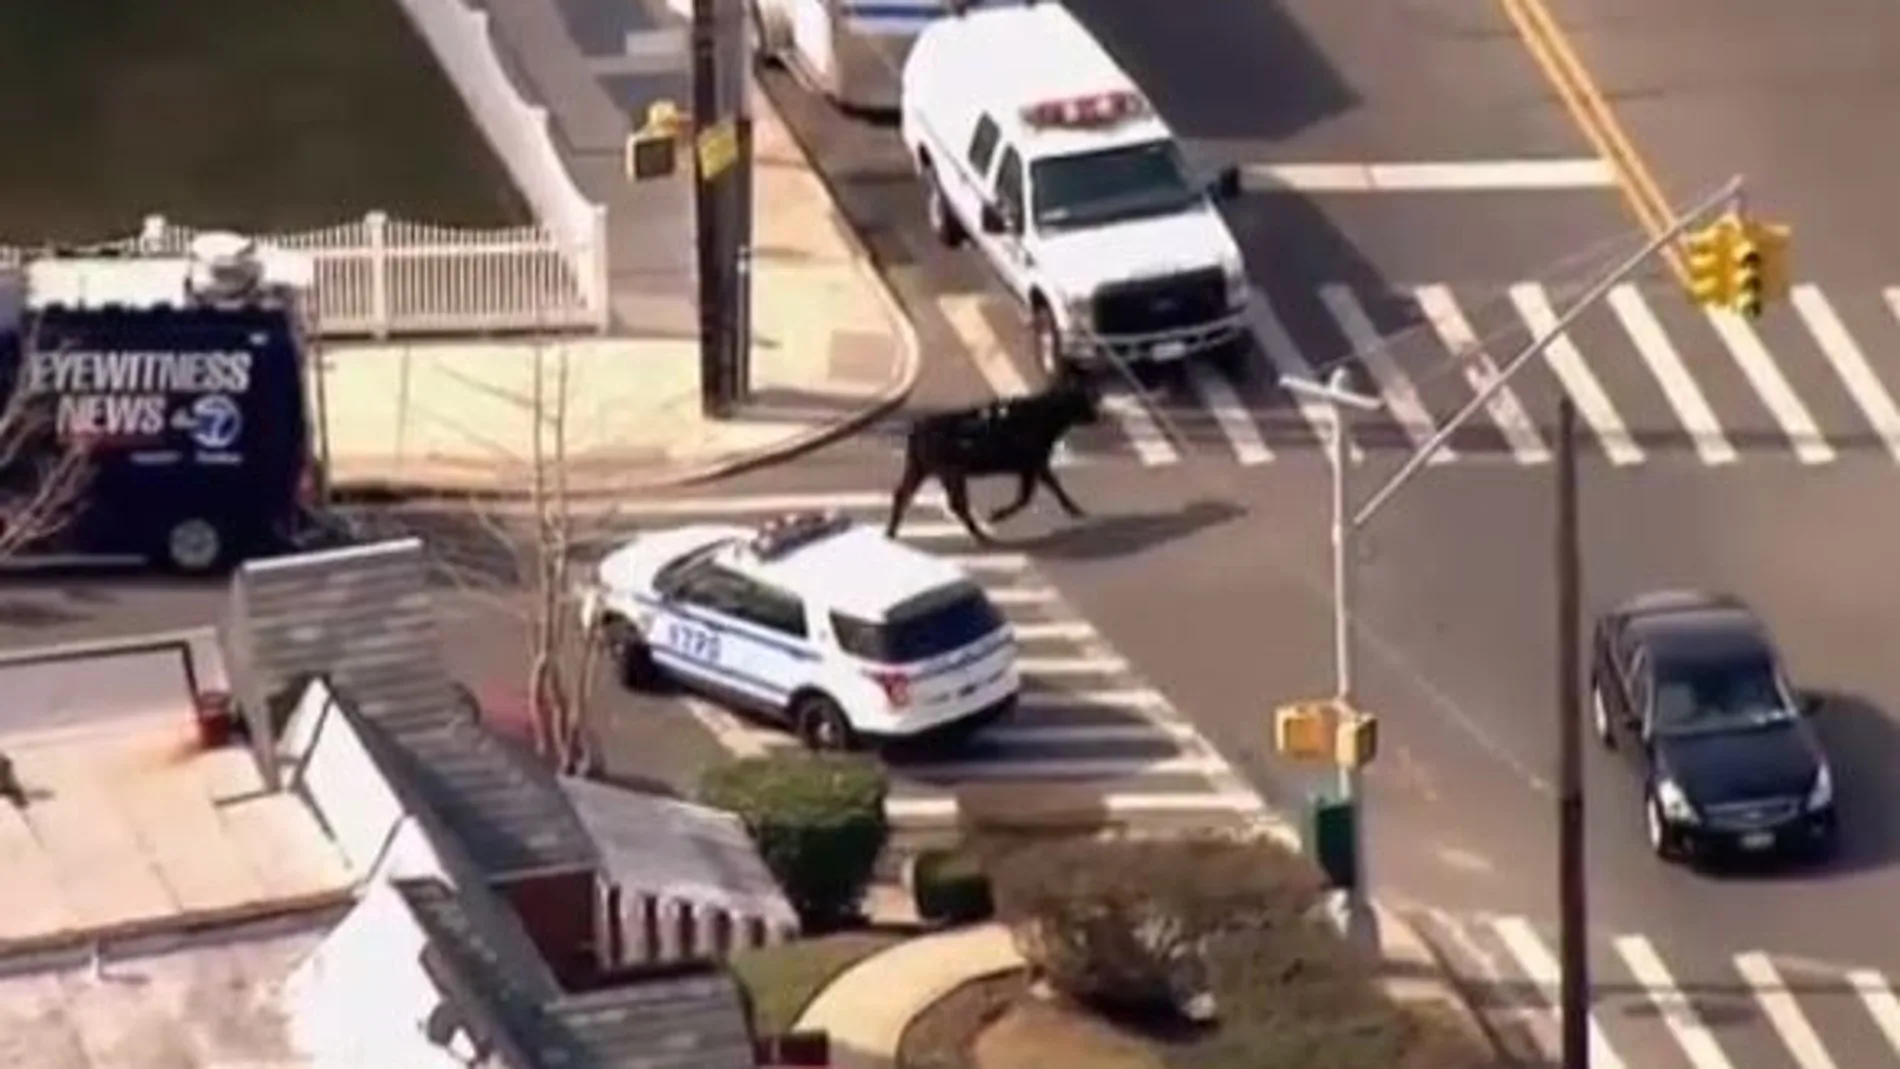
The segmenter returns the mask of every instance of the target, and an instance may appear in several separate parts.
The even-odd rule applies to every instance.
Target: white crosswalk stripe
[[[1673,344],[1638,291],[1631,285],[1621,285],[1612,289],[1608,297],[1609,305],[1641,354],[1686,430],[1697,453],[1705,464],[1718,465],[1735,462],[1739,456],[1721,431],[1720,425],[1705,396],[1691,376]]]
[[[1318,374],[1302,353],[1266,295],[1257,288],[1252,293],[1247,312],[1249,327],[1279,377],[1315,382],[1320,381]],[[1305,395],[1293,394],[1294,401],[1306,422],[1323,441],[1331,426],[1331,418],[1324,403]],[[1355,443],[1349,443],[1349,457],[1355,464],[1364,460],[1364,454]]]
[[[1447,350],[1459,364],[1475,397],[1502,378],[1502,374],[1457,303],[1449,287],[1441,285],[1420,286],[1414,291],[1415,299]],[[1539,435],[1534,422],[1509,384],[1504,384],[1486,402],[1487,411],[1497,424],[1516,459],[1523,465],[1548,463],[1552,457]]]
[[[1015,716],[979,734],[967,746],[894,762],[890,815],[899,827],[940,827],[956,816],[959,785],[1024,784],[1102,791],[1101,806],[1128,819],[1231,828],[1265,819],[1265,807],[1209,742],[1075,611],[1023,553],[983,552],[944,512],[939,496],[920,497],[917,519],[906,523],[901,539],[956,564],[979,583],[1012,626],[1022,647],[1017,666],[1025,684]],[[851,493],[689,497],[635,501],[616,521],[630,532],[700,522],[751,524],[794,510],[837,509],[877,524],[887,503],[881,493]],[[799,746],[791,733],[736,716],[708,699],[678,699],[730,752],[747,757]],[[593,550],[603,553],[622,536],[609,529]]]
[[[1792,305],[1839,376],[1845,386],[1896,463],[1900,463],[1900,408],[1881,382],[1860,346],[1846,329],[1831,304],[1816,286],[1809,285],[1792,287],[1790,298]],[[1889,290],[1890,300],[1896,295]]]
[[[1702,947],[1688,966],[1666,964],[1664,944],[1641,934],[1625,933],[1591,938],[1591,1010],[1588,1027],[1592,1063],[1602,1069],[1687,1065],[1695,1069],[1843,1069],[1900,1064],[1900,1003],[1888,978],[1878,971],[1781,958],[1753,949],[1710,961]],[[1557,1059],[1560,969],[1555,952],[1556,933],[1520,916],[1460,915],[1415,908],[1408,917],[1458,975],[1477,1008],[1512,1046],[1527,1041],[1536,1049],[1512,1052],[1537,1061]],[[1761,1022],[1764,1030],[1759,1036],[1729,1026],[1740,1017]]]
[[[1789,438],[1798,457],[1807,464],[1832,462],[1835,452],[1821,436],[1818,426],[1762,344],[1755,330],[1736,313],[1724,310],[1710,310],[1706,315],[1744,374]]]
[[[1432,415],[1410,378],[1393,357],[1360,301],[1347,286],[1327,285],[1320,289],[1321,300],[1355,353],[1377,381],[1388,409],[1416,448],[1422,448],[1434,435],[1436,426]],[[1439,449],[1432,458],[1431,463],[1448,463],[1456,459],[1456,452],[1448,446]]]
[[[1211,367],[1197,362],[1188,366],[1189,382],[1195,393],[1214,418],[1232,447],[1237,460],[1244,466],[1252,466],[1270,461],[1274,458],[1243,402],[1230,383]]]
[[[1650,442],[1687,444],[1696,463],[1720,468],[1748,457],[1785,454],[1808,466],[1837,462],[1860,442],[1874,442],[1900,464],[1900,405],[1883,363],[1868,357],[1900,345],[1900,285],[1880,292],[1893,317],[1849,323],[1817,285],[1792,286],[1787,303],[1805,330],[1763,334],[1751,321],[1724,311],[1696,313],[1676,291],[1614,285],[1600,308],[1586,309],[1565,333],[1554,333],[1558,318],[1545,285],[1528,281],[1483,287],[1422,282],[1408,291],[1424,322],[1388,335],[1375,323],[1368,300],[1388,298],[1341,284],[1318,285],[1306,293],[1252,291],[1246,325],[1260,352],[1263,376],[1232,378],[1209,362],[1189,360],[1178,404],[1171,391],[1110,377],[1103,387],[1104,427],[1073,435],[1056,457],[1060,465],[1109,452],[1153,468],[1213,458],[1251,469],[1321,450],[1331,431],[1326,403],[1273,385],[1287,380],[1320,381],[1341,361],[1365,373],[1363,388],[1375,391],[1381,414],[1364,420],[1349,452],[1355,463],[1364,459],[1373,427],[1397,425],[1405,438],[1378,444],[1383,451],[1418,449],[1502,372],[1467,311],[1507,299],[1530,337],[1550,336],[1541,360],[1615,468],[1679,459],[1673,449],[1659,456]],[[1009,355],[990,326],[998,310],[983,308],[988,296],[946,296],[939,304],[993,392],[1006,395],[1031,389],[1027,354]],[[1495,425],[1513,462],[1532,467],[1549,462],[1552,448],[1526,401],[1528,384],[1513,382],[1495,391],[1475,418]],[[1282,408],[1294,410],[1312,435],[1298,448],[1286,448],[1267,429]],[[1780,437],[1766,438],[1751,424],[1760,410],[1723,383],[1737,372],[1772,419]],[[1477,446],[1440,447],[1433,464],[1483,459]],[[1844,388],[1859,416],[1826,403]],[[1711,397],[1748,410],[1720,412]],[[1296,307],[1313,311],[1301,320],[1283,316]],[[1315,363],[1307,354],[1325,353],[1329,362]],[[1314,336],[1296,337],[1294,321]]]
[[[1644,454],[1595,375],[1567,334],[1555,334],[1545,351],[1546,360],[1562,387],[1574,401],[1578,412],[1600,441],[1611,462],[1619,467],[1643,462]],[[1525,283],[1510,287],[1510,298],[1534,337],[1542,337],[1555,331],[1559,321],[1542,286]]]

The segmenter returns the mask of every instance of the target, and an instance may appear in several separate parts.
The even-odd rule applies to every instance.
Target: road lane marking
[[[990,601],[999,606],[1042,604],[1052,603],[1058,600],[1054,591],[1043,587],[1004,587],[1002,588],[986,588]]]
[[[1879,972],[1872,970],[1854,970],[1847,973],[1847,979],[1855,991],[1896,1054],[1900,1056],[1900,1002],[1886,978]]]
[[[1544,351],[1547,362],[1563,387],[1599,440],[1613,465],[1626,466],[1643,462],[1644,454],[1618,413],[1603,387],[1566,334],[1554,334]],[[1534,337],[1550,336],[1557,328],[1559,320],[1542,286],[1534,283],[1523,283],[1510,287],[1509,296]]]
[[[1021,709],[1039,709],[1116,708],[1124,710],[1143,711],[1168,708],[1166,697],[1151,688],[1132,688],[1130,689],[1086,691],[1025,691],[1020,694],[1018,704]]]
[[[1527,919],[1519,916],[1490,918],[1490,924],[1518,965],[1537,988],[1542,1005],[1554,1019],[1560,1015],[1559,994],[1561,987],[1561,970],[1559,964]],[[1612,1047],[1593,1013],[1588,1023],[1591,1063],[1598,1069],[1624,1069],[1624,1063]]]
[[[1835,455],[1816,423],[1760,340],[1758,333],[1736,313],[1721,309],[1708,309],[1705,314],[1728,350],[1785,433],[1802,463],[1810,465],[1833,462]]]
[[[1058,622],[1039,621],[1012,625],[1018,642],[1045,641],[1059,641],[1080,642],[1097,638],[1098,634],[1093,626],[1083,622]]]
[[[1026,675],[1051,676],[1101,675],[1129,672],[1130,667],[1126,660],[1118,656],[1028,657],[1018,657],[1017,666],[1020,673]]]
[[[1691,1000],[1685,997],[1648,938],[1639,935],[1617,936],[1614,946],[1657,1011],[1660,1018],[1695,1069],[1734,1069],[1711,1032],[1701,1020]]]
[[[1330,284],[1320,288],[1321,300],[1359,359],[1377,380],[1388,409],[1416,448],[1422,448],[1436,432],[1434,420],[1414,385],[1388,350],[1363,307],[1347,286]],[[1428,463],[1446,463],[1456,459],[1454,451],[1447,443],[1434,452]]]
[[[938,298],[940,310],[980,374],[999,398],[1026,396],[1035,391],[1018,369],[991,325],[984,311],[984,297],[964,295],[945,295]],[[1072,466],[1077,460],[1067,443],[1058,442],[1051,464],[1061,467]]]
[[[1124,793],[1105,794],[1095,799],[1109,815],[1118,816],[1212,812],[1257,815],[1265,812],[1264,802],[1251,792],[1233,791],[1204,792]],[[894,821],[915,820],[950,820],[958,816],[958,801],[953,797],[899,797],[886,800],[886,812]]]
[[[1858,344],[1842,323],[1831,304],[1816,286],[1806,284],[1792,287],[1790,300],[1798,314],[1896,463],[1900,463],[1900,410]],[[1900,291],[1888,290],[1886,296],[1896,315],[1900,317]]]
[[[1455,192],[1616,188],[1616,169],[1601,158],[1513,159],[1443,162],[1278,164],[1255,164],[1242,167],[1243,184],[1249,191],[1260,192],[1343,193],[1398,192]]]
[[[1738,457],[1732,445],[1727,441],[1709,404],[1641,295],[1632,285],[1624,284],[1613,287],[1608,298],[1612,309],[1642,356],[1687,431],[1702,462],[1712,466],[1734,463]]]
[[[760,729],[744,723],[733,714],[697,698],[687,697],[682,700],[690,716],[707,730],[719,744],[735,756],[743,759],[764,756],[775,746],[774,736]]]
[[[1307,361],[1263,291],[1254,287],[1246,312],[1249,326],[1279,378],[1290,378],[1316,382],[1320,380],[1312,365]],[[1287,391],[1303,417],[1323,442],[1331,432],[1331,417],[1327,406],[1317,399]],[[1362,462],[1365,456],[1356,444],[1348,442],[1350,459],[1355,463]]]
[[[1187,368],[1190,385],[1201,402],[1213,416],[1232,447],[1238,461],[1244,466],[1252,466],[1272,461],[1273,454],[1261,436],[1246,407],[1230,383],[1212,368],[1199,361],[1192,361]]]
[[[1735,956],[1734,964],[1760,1003],[1771,1026],[1781,1037],[1795,1061],[1803,1069],[1839,1069],[1836,1065],[1768,955],[1757,951]]]
[[[1224,772],[1227,766],[1220,758],[1196,755],[1180,755],[1165,757],[1032,758],[933,762],[907,762],[902,766],[905,773],[921,772],[934,777],[959,780],[1064,780],[1173,775],[1203,775]]]
[[[1167,465],[1179,462],[1179,455],[1141,399],[1137,398],[1125,384],[1111,381],[1103,390],[1098,406],[1120,424],[1142,465],[1150,467]]]
[[[966,571],[975,572],[1021,572],[1027,570],[1030,566],[1029,558],[1023,554],[1001,553],[991,554],[959,555],[949,555],[941,557],[945,561]]]
[[[1542,69],[1587,140],[1615,170],[1623,196],[1642,227],[1652,238],[1668,230],[1675,213],[1590,75],[1541,0],[1499,0],[1535,62]],[[1672,245],[1662,253],[1679,282],[1687,287],[1687,275],[1679,254]]]
[[[1452,354],[1476,396],[1502,378],[1502,374],[1457,303],[1449,287],[1442,285],[1424,285],[1414,289],[1414,298],[1446,349]],[[1528,413],[1516,393],[1508,384],[1499,388],[1484,406],[1498,426],[1518,463],[1528,465],[1549,463],[1551,456]]]

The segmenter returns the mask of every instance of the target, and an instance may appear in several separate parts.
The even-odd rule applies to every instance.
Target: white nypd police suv
[[[668,677],[733,705],[783,721],[814,749],[844,749],[870,741],[961,739],[1014,709],[1019,691],[1016,636],[980,587],[953,564],[887,538],[881,532],[833,512],[790,515],[756,529],[729,525],[695,525],[637,535],[604,557],[582,603],[583,623],[604,635],[621,683],[637,690]]]
[[[922,183],[932,229],[945,245],[973,242],[1029,311],[1041,367],[1051,375],[1062,361],[1090,362],[1106,354],[1130,363],[1170,363],[1203,353],[1236,367],[1250,286],[1241,254],[1214,202],[1239,193],[1239,172],[1228,167],[1210,184],[1194,180],[1171,132],[1128,76],[1062,4],[981,7],[933,22],[918,35],[902,71],[900,132]]]

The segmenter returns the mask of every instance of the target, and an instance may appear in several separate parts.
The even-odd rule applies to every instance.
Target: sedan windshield
[[[1031,171],[1034,219],[1039,227],[1059,229],[1103,224],[1137,217],[1178,213],[1198,204],[1203,193],[1192,183],[1175,144],[1168,139],[1104,150],[1043,158],[1033,163]]]
[[[1772,664],[1762,658],[1659,666],[1655,699],[1655,721],[1658,734],[1692,734],[1753,729],[1788,722],[1796,717]]]

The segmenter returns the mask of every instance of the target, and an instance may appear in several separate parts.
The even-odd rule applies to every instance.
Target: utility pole
[[[711,418],[725,418],[745,398],[749,385],[751,198],[751,125],[746,102],[747,75],[744,19],[739,5],[731,0],[693,0],[691,30],[695,199],[702,411]]]
[[[1688,211],[1600,279],[1545,332],[1513,357],[1469,402],[1412,453],[1394,474],[1350,515],[1345,483],[1350,445],[1345,439],[1341,405],[1362,410],[1382,410],[1382,400],[1347,390],[1344,369],[1335,369],[1326,384],[1285,376],[1280,384],[1291,392],[1318,400],[1330,407],[1333,436],[1329,456],[1332,465],[1334,632],[1340,706],[1352,712],[1353,581],[1355,535],[1412,479],[1468,420],[1507,384],[1513,376],[1623,280],[1706,215],[1734,203],[1741,194],[1744,181],[1738,176]],[[1559,472],[1560,493],[1574,497],[1574,414],[1565,400],[1564,463],[1569,473]],[[1346,902],[1349,922],[1357,912],[1370,916],[1361,860]],[[1569,680],[1558,708],[1570,723],[1576,711],[1562,702],[1576,702],[1579,684]],[[1575,657],[1575,592],[1566,611],[1569,656]],[[1348,798],[1357,799],[1356,773],[1349,780],[1342,771],[1341,789]],[[1579,865],[1575,873],[1578,916],[1582,910],[1583,874]],[[1566,923],[1565,966],[1570,965],[1570,926]],[[1565,997],[1570,998],[1570,971],[1566,968]],[[1355,830],[1363,823],[1357,811],[1351,816]],[[1362,848],[1363,839],[1355,839],[1355,854]],[[1581,829],[1581,796],[1576,820]],[[1575,539],[1574,519],[1567,537]],[[1573,662],[1564,670],[1575,674]],[[1583,990],[1587,992],[1587,975],[1583,976]],[[1567,1069],[1585,1064],[1566,1063]]]
[[[1557,609],[1558,808],[1562,1066],[1566,1069],[1589,1069],[1589,1007],[1591,986],[1586,938],[1587,918],[1584,829],[1585,815],[1582,781],[1582,714],[1580,650],[1581,561],[1574,404],[1567,395],[1560,399],[1558,410],[1556,533]]]

